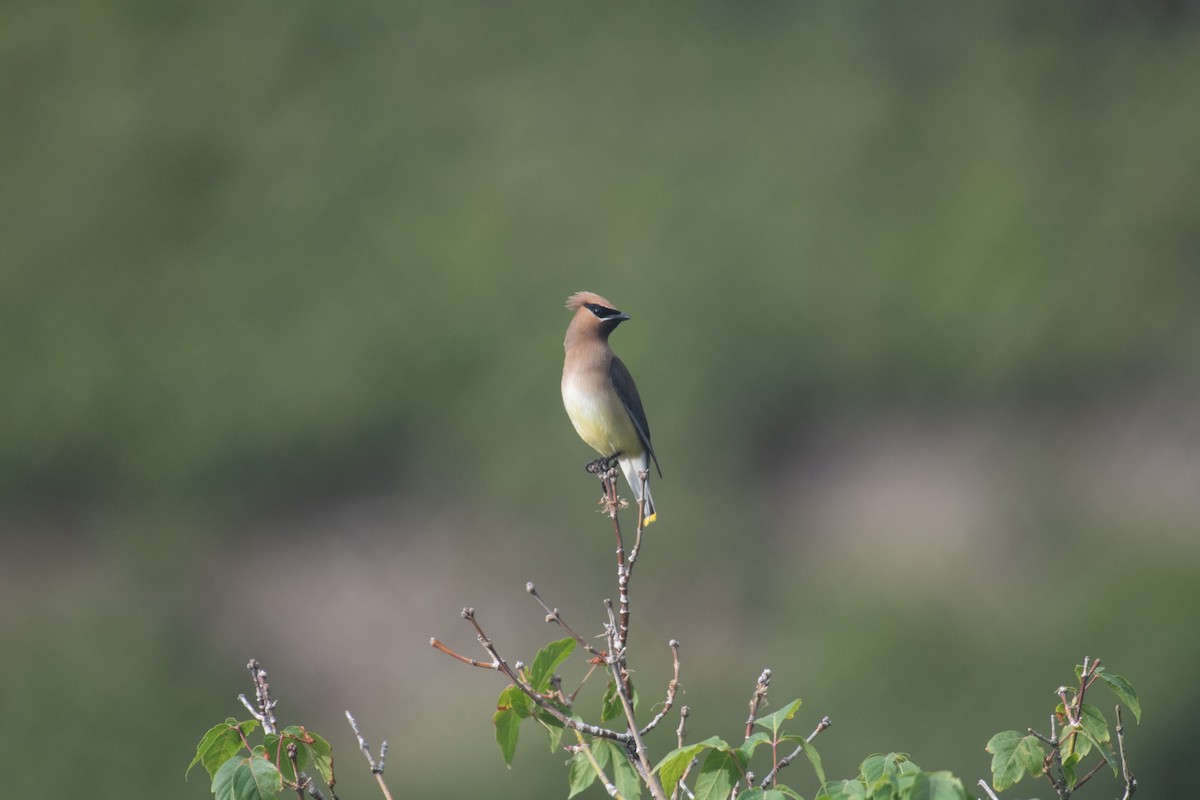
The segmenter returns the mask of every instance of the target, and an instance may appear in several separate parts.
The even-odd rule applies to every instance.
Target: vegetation
[[[828,781],[813,740],[833,723],[823,716],[809,735],[785,732],[802,704],[798,698],[765,715],[772,672],[764,669],[752,691],[742,743],[734,745],[715,735],[693,743],[688,740],[688,706],[679,708],[674,747],[652,766],[646,740],[673,711],[680,688],[680,642],[670,640],[674,673],[652,718],[638,717],[639,700],[629,659],[632,574],[642,548],[644,508],[637,508],[636,539],[627,551],[619,519],[618,469],[601,470],[604,503],[616,537],[617,604],[606,598],[601,650],[570,627],[558,609],[549,607],[531,582],[526,589],[546,611],[546,619],[570,635],[543,646],[530,663],[506,661],[470,607],[461,612],[489,657],[483,662],[458,653],[434,637],[432,646],[465,665],[501,672],[510,683],[500,694],[492,720],[504,762],[511,766],[523,721],[537,721],[548,735],[551,752],[568,751],[569,798],[598,783],[608,796],[624,800],[650,796],[659,800],[785,800],[802,796],[781,780],[781,771],[804,754],[817,779],[816,800],[968,800],[962,781],[946,771],[925,772],[903,753],[874,754],[863,761],[856,779]],[[1131,683],[1088,658],[1076,669],[1077,687],[1059,687],[1060,704],[1052,713],[1050,734],[1014,731],[998,732],[986,745],[992,755],[991,782],[980,779],[979,786],[991,800],[1027,775],[1047,778],[1060,800],[1067,800],[1107,764],[1124,781],[1123,800],[1131,799],[1138,785],[1127,761],[1120,704],[1116,708],[1115,748],[1106,715],[1084,699],[1092,685],[1102,681],[1140,722],[1141,704]],[[324,798],[311,772],[318,774],[335,798],[332,754],[327,740],[297,725],[279,729],[265,672],[255,660],[248,665],[256,688],[254,704],[240,696],[254,719],[240,722],[232,717],[210,729],[201,740],[188,770],[200,764],[210,773],[215,800],[270,800],[284,791]],[[605,684],[597,724],[586,721],[575,701],[596,673]],[[386,800],[393,796],[383,777],[388,746],[385,741],[376,762],[350,711],[345,712]],[[577,687],[567,693],[558,670],[579,648],[590,666]],[[263,744],[253,745],[248,737],[262,725]],[[1084,760],[1091,752],[1100,755],[1094,767],[1083,769]]]
[[[129,796],[209,797],[206,781],[179,782],[179,767],[239,685],[227,668],[253,654],[270,667],[290,720],[312,721],[339,754],[356,746],[339,713],[349,706],[403,742],[405,781],[415,796],[435,796],[453,775],[464,796],[555,796],[564,782],[523,745],[509,774],[475,715],[502,687],[467,681],[424,642],[460,606],[475,606],[510,654],[538,652],[508,594],[534,576],[545,595],[585,614],[605,591],[611,544],[579,512],[592,493],[556,391],[567,294],[595,289],[634,315],[613,343],[637,376],[666,476],[655,489],[663,509],[640,587],[650,608],[631,635],[647,709],[672,676],[664,641],[680,640],[693,730],[738,744],[749,683],[771,663],[775,698],[807,700],[789,733],[809,733],[813,698],[837,723],[816,741],[829,777],[853,776],[865,755],[906,747],[913,761],[972,779],[996,730],[1047,729],[1043,694],[1081,654],[1100,654],[1133,679],[1150,715],[1128,746],[1140,779],[1163,797],[1190,797],[1195,782],[1179,750],[1200,710],[1197,658],[1200,373],[1196,218],[1200,217],[1200,25],[1191,0],[975,4],[597,4],[384,2],[255,4],[9,0],[0,6],[0,720],[10,796],[111,799]],[[365,797],[375,778],[340,761],[343,795]],[[1084,790],[1121,795],[1106,767]]]

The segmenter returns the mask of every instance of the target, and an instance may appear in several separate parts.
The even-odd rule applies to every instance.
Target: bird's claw
[[[588,463],[585,468],[588,473],[597,475],[612,469],[619,458],[621,454],[617,453],[612,455],[599,458]]]

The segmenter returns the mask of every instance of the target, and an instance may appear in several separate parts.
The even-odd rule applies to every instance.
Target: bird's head
[[[572,328],[595,331],[606,336],[622,322],[630,319],[629,315],[616,309],[612,303],[599,295],[589,292],[579,292],[570,296],[566,302],[566,309],[576,311],[571,323]]]

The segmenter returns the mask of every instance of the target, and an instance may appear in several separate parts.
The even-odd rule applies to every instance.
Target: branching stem
[[[799,746],[789,754],[779,761],[774,767],[762,780],[759,784],[760,788],[765,788],[773,783],[778,772],[786,767],[797,757],[803,752],[804,746]],[[805,742],[810,743],[821,733],[833,725],[830,717],[824,716],[813,731],[806,738]]]
[[[371,753],[370,746],[361,732],[357,723],[351,712],[347,710],[345,714],[359,744],[359,748],[363,753],[379,785],[385,800],[392,800],[392,797],[383,777],[385,760],[388,746],[386,741],[381,743],[379,760],[375,761]]]

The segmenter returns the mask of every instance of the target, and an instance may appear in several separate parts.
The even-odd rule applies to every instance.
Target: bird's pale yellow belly
[[[610,395],[612,402],[598,402],[588,394],[564,385],[562,391],[564,406],[570,419],[578,434],[586,443],[603,456],[616,454],[635,455],[643,451],[640,437],[623,405],[619,403],[614,394]]]

